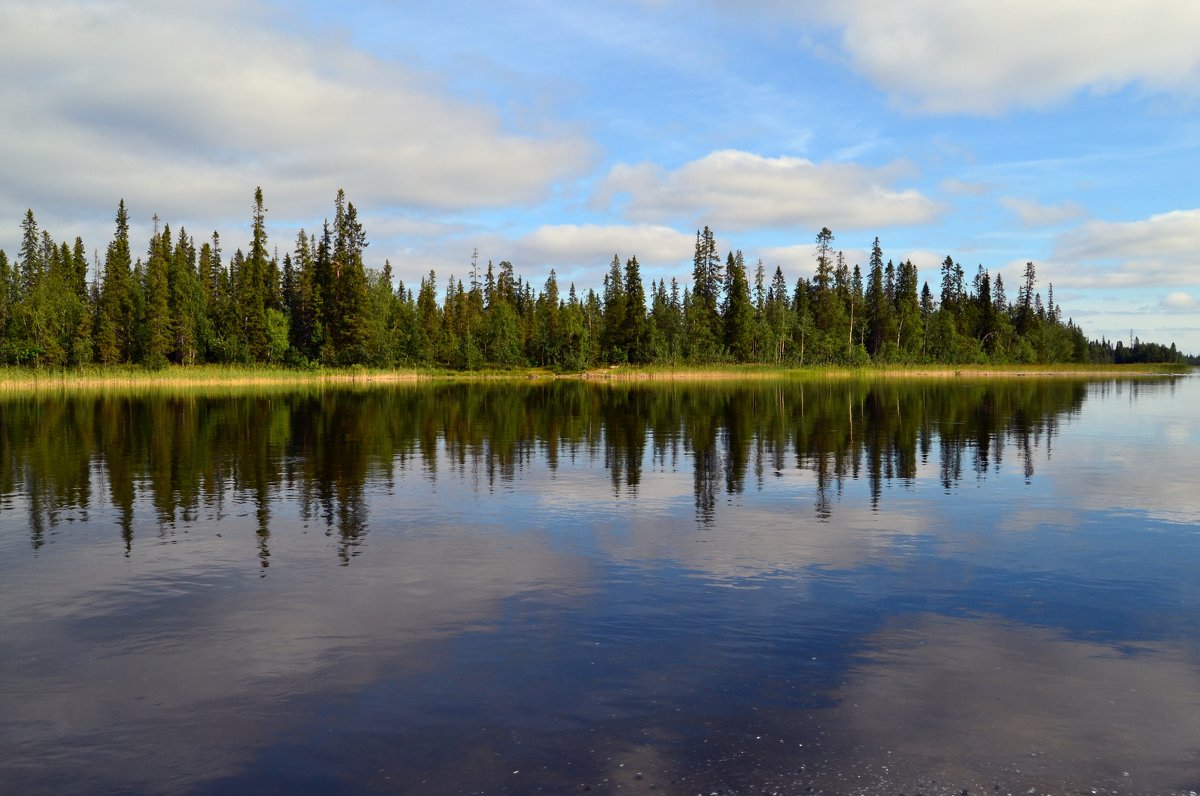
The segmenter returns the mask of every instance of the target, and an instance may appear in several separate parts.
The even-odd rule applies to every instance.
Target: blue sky
[[[813,272],[813,238],[826,225],[850,261],[862,263],[876,234],[888,259],[913,258],[936,291],[937,263],[950,254],[972,275],[978,265],[1002,274],[1012,296],[1026,260],[1036,262],[1041,290],[1053,281],[1056,301],[1092,336],[1153,339],[1200,353],[1200,168],[1200,6],[1187,0],[1038,0],[878,3],[862,0],[787,2],[620,0],[604,3],[363,2],[352,4],[215,0],[165,3],[6,0],[0,9],[0,188],[0,248],[15,253],[26,207],[59,239],[82,235],[89,249],[104,251],[118,199],[126,198],[138,240],[147,240],[153,214],[204,239],[219,229],[227,253],[247,244],[252,190],[263,186],[272,243],[289,252],[299,229],[317,230],[341,187],[360,210],[370,242],[369,266],[388,260],[409,285],[426,273],[465,276],[475,248],[483,262],[507,259],[538,285],[554,267],[561,281],[598,288],[612,254],[639,256],[646,278],[688,278],[696,228],[711,225],[720,245],[795,278]]]

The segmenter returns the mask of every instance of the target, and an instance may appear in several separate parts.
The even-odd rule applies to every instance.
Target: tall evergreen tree
[[[1034,288],[1036,281],[1036,269],[1033,262],[1029,260],[1026,264],[1024,271],[1024,280],[1018,292],[1018,300],[1015,318],[1015,327],[1018,335],[1026,336],[1033,328],[1036,317],[1034,309]]]
[[[706,225],[702,231],[697,234],[693,263],[693,282],[690,299],[685,311],[688,330],[687,335],[692,358],[701,361],[711,361],[718,358],[724,335],[723,323],[718,308],[724,282],[720,258],[717,252],[714,232]]]
[[[884,280],[883,256],[878,237],[875,237],[870,259],[865,298],[867,321],[867,350],[873,356],[879,356],[884,352],[885,344],[892,339],[893,315],[893,308],[888,300]]]
[[[144,273],[144,289],[146,300],[144,360],[148,366],[157,367],[165,365],[172,346],[172,321],[170,313],[170,290],[168,273],[170,256],[170,227],[166,226],[160,236],[157,229],[157,215],[155,231],[150,243]]]
[[[268,239],[265,224],[265,212],[262,189],[258,186],[255,191],[252,215],[252,235],[249,253],[237,274],[236,291],[243,338],[253,359],[260,361],[268,361],[270,343],[268,334],[267,313],[270,298]]]
[[[633,256],[626,261],[624,277],[625,321],[624,347],[628,361],[635,364],[641,364],[649,361],[650,356],[647,337],[647,313],[645,293],[637,257]]]
[[[910,259],[900,263],[897,272],[895,295],[895,311],[897,347],[904,356],[908,357],[916,355],[920,349],[922,335],[921,308],[918,292],[919,271]]]
[[[119,203],[115,224],[115,234],[106,251],[103,282],[101,289],[96,328],[96,358],[104,364],[127,363],[133,360],[135,332],[134,328],[135,314],[128,215],[123,198]]]
[[[729,253],[726,265],[726,293],[723,311],[724,341],[728,351],[735,360],[743,362],[751,361],[754,356],[754,309],[751,298],[742,252],[739,250],[736,255]]]
[[[181,226],[174,248],[170,256],[168,271],[169,297],[169,311],[172,337],[170,358],[178,364],[189,365],[200,361],[204,344],[210,333],[208,329],[208,310],[204,290],[199,278],[196,252],[193,241]]]
[[[627,362],[628,354],[625,326],[627,321],[627,299],[625,289],[625,283],[619,256],[614,254],[604,285],[603,304],[603,328],[602,341],[605,360],[614,363]]]
[[[21,224],[22,234],[22,243],[19,251],[20,257],[19,261],[20,277],[18,284],[17,300],[21,300],[32,292],[35,284],[40,277],[45,264],[41,236],[32,209],[28,209]]]
[[[7,338],[7,332],[12,310],[12,298],[16,292],[12,289],[13,272],[7,254],[0,249],[0,361],[4,358],[2,351]]]
[[[344,191],[339,190],[336,201],[335,234],[332,265],[334,285],[332,313],[327,313],[330,318],[329,330],[337,353],[337,360],[343,364],[362,363],[368,360],[368,352],[372,347],[366,278],[363,261],[363,251],[368,245],[354,205],[345,201]]]

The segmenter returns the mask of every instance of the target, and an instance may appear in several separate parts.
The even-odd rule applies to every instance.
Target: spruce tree
[[[28,209],[21,224],[22,234],[22,241],[19,253],[19,278],[16,298],[18,302],[31,293],[36,282],[40,276],[44,265],[44,256],[42,244],[37,225],[32,209]]]
[[[728,255],[726,267],[726,295],[723,310],[724,342],[730,354],[735,361],[744,362],[752,361],[754,357],[754,312],[742,253],[740,249],[735,256],[732,252]]]
[[[876,237],[872,248],[865,297],[867,321],[867,351],[874,357],[880,357],[885,349],[885,344],[892,338],[893,308],[888,300],[884,277],[883,257],[878,237]]]
[[[252,359],[259,361],[267,361],[269,353],[269,341],[267,323],[267,311],[269,303],[269,281],[268,240],[265,224],[265,212],[262,189],[258,186],[255,191],[252,215],[252,237],[249,253],[238,272],[235,284],[242,335]]]
[[[614,253],[604,285],[603,310],[603,327],[602,342],[605,360],[611,363],[625,363],[628,359],[628,352],[626,344],[627,301],[620,259],[618,255]]]
[[[897,273],[895,295],[896,345],[902,355],[909,357],[914,356],[919,352],[922,338],[921,307],[918,292],[919,271],[910,259],[900,263]]]
[[[330,322],[328,327],[335,347],[337,361],[343,364],[365,363],[372,346],[372,331],[369,318],[368,293],[362,252],[368,245],[354,205],[345,201],[344,191],[339,190],[336,198],[335,229],[332,264],[333,292],[332,312],[326,311]]]
[[[160,235],[157,231],[157,216],[155,216],[156,228],[149,247],[145,269],[145,290],[146,300],[144,363],[150,367],[160,367],[165,365],[172,346],[172,324],[170,312],[170,290],[168,274],[170,254],[170,230],[168,225]]]
[[[95,335],[97,360],[106,364],[127,363],[132,361],[134,345],[134,327],[135,317],[128,216],[123,198],[119,203],[115,224],[115,234],[106,251],[103,281],[100,294]]]
[[[647,342],[646,318],[647,314],[645,292],[637,257],[633,256],[626,261],[624,278],[625,320],[624,348],[630,363],[641,364],[650,360]]]

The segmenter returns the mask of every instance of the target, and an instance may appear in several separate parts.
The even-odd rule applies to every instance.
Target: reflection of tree
[[[536,463],[557,469],[563,459],[604,463],[616,492],[636,499],[644,467],[674,468],[691,459],[697,520],[713,523],[719,493],[741,494],[749,477],[764,481],[791,469],[811,474],[816,516],[828,519],[847,482],[865,478],[872,506],[879,509],[886,483],[912,484],[922,469],[933,465],[943,487],[950,491],[969,472],[982,479],[1001,468],[1005,445],[1015,446],[1025,477],[1032,478],[1037,457],[1049,449],[1063,415],[1078,412],[1088,388],[1082,381],[1030,379],[964,383],[827,381],[807,383],[607,386],[571,381],[526,385],[470,384],[227,396],[54,396],[4,399],[0,414],[0,510],[10,512],[16,495],[27,505],[31,543],[36,550],[66,517],[86,520],[95,478],[116,512],[126,553],[134,551],[135,516],[144,504],[162,534],[172,534],[177,523],[219,522],[231,502],[253,506],[261,567],[268,567],[275,504],[295,494],[303,520],[321,522],[336,539],[338,560],[349,564],[369,531],[367,485],[373,481],[391,484],[397,469],[435,480],[443,474],[474,480],[475,488],[491,490]]]

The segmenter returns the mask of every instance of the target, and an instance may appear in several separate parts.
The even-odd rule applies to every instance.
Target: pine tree
[[[11,286],[13,274],[7,254],[0,249],[0,362],[5,361],[4,344],[7,340],[8,327],[12,312],[12,297],[14,293]]]
[[[200,360],[205,339],[209,336],[208,325],[208,310],[203,287],[200,280],[194,242],[181,226],[169,263],[168,272],[169,296],[172,340],[170,358],[176,363],[186,365],[194,364]]]
[[[1015,318],[1015,327],[1018,335],[1024,337],[1029,333],[1033,326],[1036,317],[1034,311],[1034,288],[1036,281],[1036,271],[1033,261],[1028,261],[1025,267],[1023,283],[1018,292],[1018,300]]]
[[[772,360],[778,363],[783,361],[790,342],[794,316],[789,299],[787,284],[781,268],[777,266],[767,295],[766,310],[766,322],[772,344]]]
[[[167,365],[167,355],[171,352],[172,328],[169,300],[170,291],[168,273],[170,254],[170,230],[168,225],[159,235],[155,215],[155,232],[150,242],[144,273],[144,290],[146,299],[144,363],[150,367],[161,367]]]
[[[603,325],[602,342],[605,360],[611,363],[622,363],[628,360],[628,351],[626,343],[627,299],[619,255],[614,254],[609,271],[605,279],[603,303]]]
[[[918,292],[919,271],[910,259],[900,263],[897,273],[895,293],[896,344],[901,353],[907,356],[916,355],[920,349],[922,336],[921,307]]]
[[[872,357],[878,357],[883,353],[885,344],[892,339],[893,309],[887,297],[884,279],[883,257],[878,238],[876,236],[872,249],[868,273],[865,299],[867,320],[867,348]]]
[[[35,284],[40,277],[44,266],[43,250],[37,224],[32,209],[28,209],[26,214],[21,224],[22,234],[22,241],[19,253],[19,278],[15,300],[19,302],[31,293]]]
[[[533,341],[537,362],[544,367],[557,367],[561,365],[560,354],[561,337],[560,318],[560,298],[555,269],[551,269],[543,290],[537,298],[535,309],[535,327]]]
[[[269,282],[268,241],[265,225],[265,212],[262,189],[258,187],[255,191],[252,215],[252,238],[249,253],[238,273],[236,287],[237,301],[242,328],[242,336],[253,359],[257,361],[266,361],[269,356],[269,340],[267,324],[267,313],[270,291]]]
[[[735,361],[744,362],[752,361],[754,354],[754,312],[742,253],[739,249],[736,256],[731,252],[727,258],[726,271],[726,296],[723,310],[724,336],[725,345]]]
[[[836,305],[836,297],[834,289],[834,263],[831,253],[831,244],[835,235],[825,226],[816,236],[816,246],[817,262],[814,282],[815,290],[815,303],[814,312],[817,329],[824,332],[833,331],[840,314]]]
[[[436,302],[436,273],[431,269],[427,278],[422,278],[417,299],[418,327],[418,355],[421,362],[432,365],[438,363],[439,347],[442,334],[442,314]]]
[[[640,268],[636,255],[626,260],[624,278],[625,321],[624,347],[629,363],[642,364],[649,361],[646,321],[647,312],[644,286],[640,273]]]
[[[693,264],[693,284],[691,292],[691,300],[686,308],[687,332],[692,358],[698,361],[712,361],[718,357],[724,334],[723,324],[718,308],[724,282],[720,259],[716,248],[715,233],[706,225],[702,232],[697,233]]]
[[[345,201],[344,191],[339,190],[336,201],[335,236],[333,251],[333,269],[334,287],[332,313],[327,313],[330,318],[329,331],[332,337],[338,361],[343,364],[365,363],[372,346],[367,287],[363,258],[363,251],[368,245],[354,205]]]
[[[133,360],[135,309],[131,263],[128,216],[123,198],[119,203],[115,224],[115,234],[106,251],[104,274],[97,314],[96,333],[96,358],[104,364],[127,363]]]

